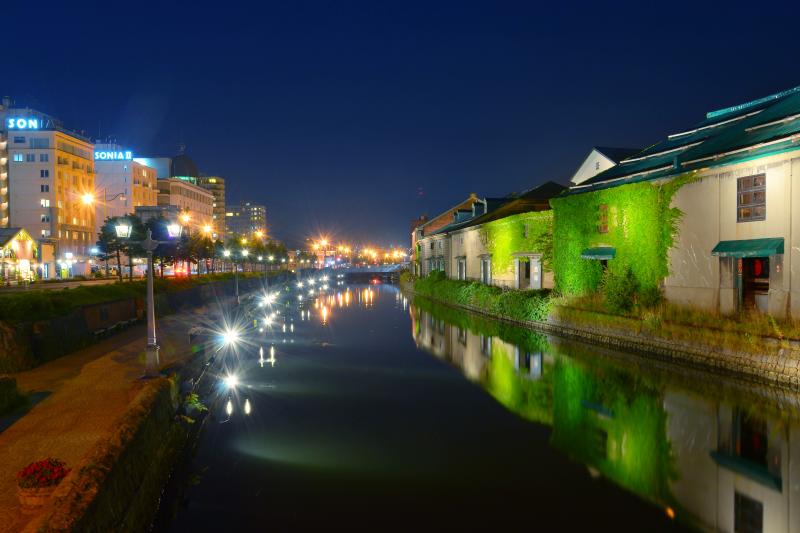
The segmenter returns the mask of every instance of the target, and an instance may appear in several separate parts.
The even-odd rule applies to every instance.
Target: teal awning
[[[611,247],[595,247],[593,248],[588,248],[583,250],[581,254],[581,259],[600,260],[605,260],[614,259],[616,252],[615,248]]]
[[[749,257],[762,257],[784,253],[784,238],[763,238],[757,239],[720,241],[714,248],[711,253],[716,256],[723,257],[734,257],[738,258]]]

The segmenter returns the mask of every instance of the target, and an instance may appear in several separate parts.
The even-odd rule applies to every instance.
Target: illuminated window
[[[766,219],[766,177],[764,173],[759,175],[745,177],[737,179],[737,222],[757,221]]]
[[[597,227],[598,233],[608,233],[608,204],[600,204],[598,211],[598,223]]]
[[[599,170],[600,168],[600,162],[598,161],[596,162],[595,163],[595,170]]]
[[[50,221],[50,215],[45,214],[41,214],[40,219],[41,222],[44,223],[49,223]]]
[[[17,153],[13,154],[13,161],[16,162],[20,162],[24,161],[24,155],[21,153]]]
[[[48,199],[43,198],[41,199],[40,200],[40,206],[49,208],[50,206],[50,200]]]

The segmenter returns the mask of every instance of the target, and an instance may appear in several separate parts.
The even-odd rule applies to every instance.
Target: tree
[[[108,217],[101,227],[96,245],[106,259],[106,267],[108,271],[107,261],[109,257],[116,256],[117,262],[117,273],[120,281],[122,281],[121,252],[126,246],[122,239],[117,237],[116,229],[116,225],[121,222],[121,217]]]

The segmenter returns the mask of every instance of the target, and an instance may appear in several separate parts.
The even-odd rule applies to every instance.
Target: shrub
[[[28,398],[18,390],[15,379],[8,377],[0,377],[0,416],[13,411],[25,403]]]
[[[656,306],[662,302],[663,298],[660,288],[656,287],[644,287],[639,290],[638,299],[638,303],[644,308],[651,308]]]
[[[418,294],[454,304],[475,307],[483,310],[489,313],[518,320],[524,320],[543,321],[547,319],[551,306],[550,292],[546,290],[504,290],[498,287],[485,285],[477,282],[461,281],[448,279],[443,272],[436,271],[424,278],[417,279],[414,285],[414,289]]]
[[[601,285],[604,298],[604,302],[609,311],[616,313],[625,313],[632,309],[638,286],[637,281],[631,269],[627,267],[620,272],[615,271],[610,269],[605,272]]]

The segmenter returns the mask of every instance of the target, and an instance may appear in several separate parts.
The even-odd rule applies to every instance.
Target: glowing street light
[[[222,342],[224,346],[228,347],[235,346],[239,341],[241,337],[240,333],[238,330],[231,328],[227,328],[222,334]]]
[[[230,250],[226,250],[228,249],[224,250],[223,249],[223,253],[224,257],[230,257],[231,253]]]
[[[234,374],[227,374],[223,379],[223,381],[227,388],[232,389],[236,387],[239,383],[239,381],[238,377]]]
[[[81,196],[81,200],[83,204],[88,206],[92,205],[95,201],[95,197],[90,193],[86,193]]]
[[[187,224],[191,221],[191,217],[189,213],[182,213],[180,217],[181,221],[185,224]]]

